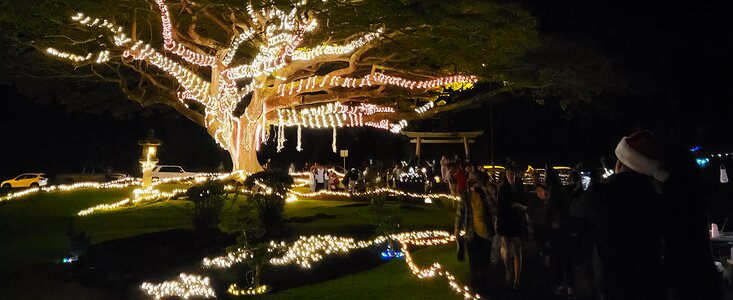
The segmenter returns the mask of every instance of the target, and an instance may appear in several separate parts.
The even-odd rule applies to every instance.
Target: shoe
[[[517,281],[516,280],[513,284],[513,288],[516,292],[519,288],[519,282]]]

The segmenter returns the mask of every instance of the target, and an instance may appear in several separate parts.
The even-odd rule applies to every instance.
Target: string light
[[[395,124],[394,124],[390,127],[390,131],[394,133],[399,133],[402,129],[408,125],[407,121],[403,119],[404,120],[399,121],[399,123]]]
[[[60,51],[53,48],[47,48],[47,53],[56,56],[60,58],[67,59],[76,62],[82,62],[88,60],[92,58],[92,54],[90,53],[84,56],[76,55],[71,53],[65,52]]]
[[[209,278],[200,276],[181,273],[176,280],[163,282],[159,284],[154,284],[147,282],[142,283],[141,288],[145,293],[157,299],[168,297],[180,297],[187,300],[190,297],[197,297],[212,298],[217,296],[211,286]]]
[[[230,46],[226,55],[222,62],[225,66],[230,64],[233,58],[241,43],[245,41],[251,37],[255,32],[254,30],[248,29],[242,33],[234,40]]]
[[[212,56],[197,53],[189,49],[172,39],[172,30],[171,21],[168,9],[163,0],[155,0],[161,13],[161,21],[163,30],[162,35],[164,39],[164,47],[167,51],[172,52],[178,55],[184,60],[199,66],[212,66],[216,64],[216,58]]]
[[[426,104],[422,106],[415,109],[415,111],[419,114],[425,113],[428,110],[434,107],[434,102],[431,101]]]
[[[461,285],[453,275],[436,262],[426,268],[420,268],[414,261],[409,249],[409,245],[424,246],[444,245],[455,241],[455,236],[445,231],[435,231],[419,231],[398,233],[379,237],[365,241],[356,241],[352,238],[342,237],[336,237],[328,235],[302,236],[289,245],[284,242],[269,241],[268,246],[268,252],[282,252],[282,256],[270,259],[269,263],[273,265],[287,265],[294,264],[304,268],[311,268],[313,264],[318,262],[330,255],[343,255],[355,250],[381,245],[391,240],[399,242],[401,246],[400,252],[412,274],[421,279],[425,278],[444,277],[453,291],[467,299],[481,299],[479,295],[471,291],[466,285]],[[234,265],[254,258],[250,250],[240,249],[225,256],[203,259],[203,266],[209,268],[228,269]],[[239,291],[235,288],[230,286],[230,290]],[[465,235],[465,231],[459,234]],[[396,258],[397,252],[393,252]]]
[[[297,130],[297,144],[296,149],[298,152],[302,151],[301,136],[301,125],[298,125]]]
[[[239,289],[236,284],[231,284],[227,290],[228,293],[235,296],[246,295],[259,295],[267,293],[270,289],[267,285],[263,285],[256,287],[252,287],[245,289]]]
[[[9,193],[6,196],[0,197],[0,202],[19,198],[41,192],[51,192],[59,190],[62,191],[68,191],[80,189],[95,188],[101,189],[114,188],[123,188],[141,184],[141,179],[128,177],[121,179],[106,183],[90,182],[83,182],[71,184],[55,185],[43,187],[30,188],[22,191]]]
[[[302,92],[311,92],[324,87],[336,87],[353,88],[369,86],[376,84],[393,85],[409,89],[419,88],[422,89],[428,89],[455,84],[472,84],[478,81],[476,76],[464,76],[460,75],[445,77],[422,81],[416,81],[405,79],[400,77],[387,75],[381,72],[376,72],[373,74],[368,74],[361,78],[353,78],[327,75],[323,76],[314,76],[287,83],[282,83],[277,85],[277,91],[280,96],[287,96],[301,93]]]
[[[337,142],[336,144],[337,134],[336,127],[333,127],[332,142],[332,149],[333,153],[336,153],[337,151]]]
[[[303,126],[307,128],[317,128],[356,127],[367,126],[385,129],[389,129],[390,124],[388,120],[383,120],[379,122],[364,122],[362,117],[380,113],[393,113],[394,109],[390,107],[386,107],[370,104],[361,103],[360,105],[354,106],[344,105],[338,102],[333,102],[322,105],[305,108],[299,110],[294,108],[286,109],[278,109],[278,116],[280,124],[284,126]]]
[[[382,194],[386,194],[394,196],[403,196],[415,198],[446,198],[455,201],[460,200],[460,197],[447,194],[423,194],[411,193],[388,188],[379,188],[364,192],[343,192],[323,190],[315,192],[304,193],[295,191],[290,191],[290,193],[298,197],[305,198],[313,198],[325,196],[340,196],[344,197],[359,196],[370,196]]]
[[[231,44],[219,57],[185,47],[174,34],[170,12],[163,0],[155,0],[159,11],[162,30],[163,49],[174,54],[187,63],[179,63],[171,57],[157,51],[150,45],[140,40],[134,41],[123,32],[123,28],[106,19],[93,18],[80,13],[72,16],[72,20],[84,26],[101,28],[111,33],[115,46],[121,47],[122,57],[145,61],[176,79],[181,88],[177,93],[178,101],[192,100],[203,104],[204,124],[218,145],[230,152],[235,169],[256,167],[249,165],[240,165],[240,158],[245,151],[256,150],[267,141],[270,133],[269,126],[280,121],[277,133],[278,151],[284,148],[284,126],[298,126],[297,150],[302,151],[301,132],[302,127],[310,128],[354,126],[367,126],[391,131],[397,133],[407,125],[405,120],[395,123],[386,119],[363,121],[364,112],[346,113],[323,112],[287,116],[289,120],[271,120],[267,118],[275,110],[292,111],[283,108],[299,104],[295,100],[275,106],[265,106],[270,98],[338,87],[353,89],[379,85],[392,85],[411,89],[418,88],[427,89],[456,84],[466,86],[476,82],[476,77],[459,75],[420,81],[416,81],[377,72],[358,78],[334,76],[313,76],[286,82],[289,75],[277,73],[293,62],[315,60],[325,56],[348,55],[378,38],[385,32],[382,27],[341,45],[320,45],[313,48],[298,48],[304,41],[305,35],[317,29],[318,21],[299,11],[306,1],[296,3],[288,13],[274,6],[264,7],[257,11],[248,3],[246,9],[254,28],[247,28],[230,38]],[[241,44],[250,41],[254,41],[257,52],[246,64],[229,67]],[[48,47],[47,52],[51,55],[78,63],[93,62],[94,54],[78,55]],[[258,104],[246,108],[242,117],[233,115],[238,103],[246,96],[267,98],[250,102]],[[209,81],[199,76],[189,64],[200,67],[209,67]],[[104,63],[110,59],[110,51],[102,50],[96,56],[96,63]],[[237,84],[238,79],[247,79],[251,82],[240,88]],[[259,34],[261,38],[253,39],[254,34]],[[271,83],[273,78],[280,83]]]
[[[339,45],[335,46],[329,45],[321,45],[309,50],[297,50],[293,53],[292,60],[312,60],[319,57],[327,55],[338,55],[349,54],[374,39],[380,36],[383,32],[383,27],[374,32],[364,35],[358,39],[352,41],[345,45]]]

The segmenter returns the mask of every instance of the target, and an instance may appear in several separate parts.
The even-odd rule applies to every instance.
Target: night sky
[[[541,105],[526,99],[499,103],[493,105],[495,156],[500,164],[508,157],[523,163],[540,164],[547,162],[572,165],[581,161],[597,166],[600,156],[611,156],[613,148],[622,136],[637,128],[650,128],[664,139],[674,139],[685,145],[703,145],[708,150],[731,149],[733,133],[733,93],[729,86],[733,78],[731,35],[730,3],[697,2],[678,6],[602,1],[525,1],[524,6],[538,18],[540,34],[560,35],[568,39],[593,45],[605,54],[618,58],[620,68],[628,74],[641,74],[662,83],[662,88],[608,101],[611,107],[603,110],[584,106],[580,113],[561,110],[558,103],[551,101]],[[38,171],[52,174],[79,170],[85,165],[104,165],[136,175],[139,171],[137,140],[143,138],[147,129],[152,127],[164,144],[160,151],[161,164],[178,164],[195,171],[215,171],[220,163],[231,169],[228,153],[220,149],[204,130],[171,110],[157,109],[153,116],[144,108],[128,119],[115,119],[109,114],[91,115],[80,112],[67,113],[63,106],[51,104],[41,105],[17,93],[11,85],[0,84],[4,103],[0,115],[3,140],[3,161],[0,176],[5,179],[23,172]],[[387,163],[409,159],[415,149],[404,137],[373,129],[339,129],[338,149],[350,149],[349,166],[361,165],[370,157]],[[467,111],[443,114],[431,120],[412,122],[408,130],[458,131],[486,131],[472,148],[474,162],[489,162],[490,104]],[[272,141],[260,152],[261,163],[269,157],[278,164],[286,165],[293,161],[299,164],[310,161],[341,165],[341,158],[331,151],[331,130],[303,130],[303,153],[295,151],[296,129],[288,129],[286,149],[277,154]],[[460,145],[439,146],[427,144],[423,151],[428,159],[447,153],[463,153]]]

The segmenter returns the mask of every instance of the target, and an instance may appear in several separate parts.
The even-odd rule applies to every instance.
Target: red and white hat
[[[658,180],[663,182],[667,180],[669,174],[661,168],[661,160],[662,156],[653,133],[649,131],[640,131],[622,139],[615,149],[615,153],[619,161],[631,169],[639,173],[649,176],[653,176]]]

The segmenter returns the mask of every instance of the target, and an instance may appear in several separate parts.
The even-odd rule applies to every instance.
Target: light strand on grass
[[[98,212],[113,210],[129,204],[136,204],[148,202],[164,198],[171,198],[185,193],[188,190],[181,189],[177,189],[170,192],[162,192],[156,189],[149,189],[147,190],[137,189],[133,191],[135,197],[126,199],[110,204],[102,204],[82,210],[77,213],[78,216],[86,216]]]
[[[405,261],[411,273],[420,279],[442,277],[446,279],[450,288],[466,299],[482,299],[479,295],[471,291],[468,286],[461,285],[453,275],[436,262],[426,268],[420,268],[414,261],[408,245],[423,246],[443,245],[455,241],[455,236],[445,231],[422,231],[406,232],[377,237],[366,241],[356,241],[352,238],[338,237],[328,235],[302,236],[290,245],[283,242],[279,243],[272,241],[268,244],[268,252],[279,251],[284,252],[281,257],[274,258],[269,261],[271,265],[285,265],[296,264],[303,268],[311,268],[313,264],[320,261],[329,255],[343,255],[352,251],[382,244],[390,240],[396,240],[402,245],[401,249],[405,255]],[[203,267],[210,268],[227,269],[234,265],[253,258],[251,251],[241,249],[226,256],[203,259]],[[236,285],[232,285],[229,292],[233,291],[241,293],[241,291],[236,289]],[[248,291],[257,289],[251,287]],[[465,231],[459,234],[464,235]]]
[[[242,289],[238,288],[236,284],[231,284],[227,290],[228,293],[235,296],[246,295],[258,295],[266,293],[271,289],[267,285],[263,285],[256,287],[251,287],[246,289]]]
[[[356,192],[352,193],[322,190],[315,192],[305,193],[293,191],[289,192],[299,197],[311,198],[328,195],[333,196],[341,196],[345,197],[358,196],[367,196],[381,194],[386,194],[398,196],[406,196],[416,198],[424,198],[422,199],[431,198],[433,199],[438,198],[445,198],[456,201],[460,200],[460,197],[446,194],[423,194],[411,193],[393,189],[389,188],[380,188],[365,192]]]
[[[147,294],[157,299],[169,297],[180,297],[187,300],[190,297],[197,297],[212,298],[217,296],[211,286],[209,278],[200,276],[181,273],[176,280],[162,282],[158,284],[154,284],[147,282],[141,283],[141,289]]]
[[[136,204],[148,202],[163,198],[171,198],[186,193],[187,190],[181,189],[176,189],[170,192],[163,192],[152,188],[146,190],[140,189],[135,189],[133,192],[133,198],[127,198],[117,202],[108,204],[102,204],[85,209],[78,212],[77,215],[82,216],[86,216],[98,212],[113,210],[129,204]],[[231,178],[238,178],[242,179],[246,178],[246,174],[240,171],[229,173],[214,173],[202,174],[186,177],[170,178],[154,182],[152,186],[156,186],[164,183],[188,181],[192,180],[197,183],[203,182],[207,180],[223,180]],[[140,180],[137,178],[138,185]]]
[[[141,179],[129,177],[105,183],[91,182],[83,182],[71,184],[54,185],[50,186],[31,188],[21,191],[10,193],[3,197],[0,197],[0,202],[14,199],[30,195],[41,192],[50,192],[59,190],[62,191],[70,191],[80,189],[87,189],[91,188],[98,189],[121,188],[138,185],[141,185]]]
[[[433,278],[439,276],[445,277],[450,287],[457,293],[467,299],[482,299],[477,293],[471,291],[469,287],[464,285],[461,285],[452,274],[444,269],[441,264],[435,262],[430,267],[421,269],[415,263],[409,250],[408,242],[401,241],[402,249],[405,256],[405,261],[413,275],[416,275],[419,279],[428,278]]]

